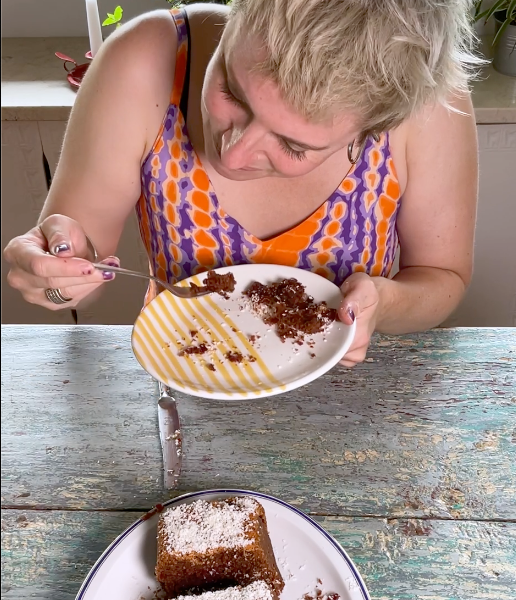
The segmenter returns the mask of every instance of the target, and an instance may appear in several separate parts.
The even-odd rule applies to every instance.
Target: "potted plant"
[[[516,0],[495,0],[489,8],[485,8],[486,4],[486,0],[475,0],[475,7],[474,20],[479,21],[484,20],[486,23],[490,18],[494,19],[496,31],[493,41],[494,53],[493,66],[500,73],[511,76],[516,76]]]

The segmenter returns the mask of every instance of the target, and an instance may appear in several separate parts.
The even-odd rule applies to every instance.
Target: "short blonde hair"
[[[394,128],[428,102],[439,102],[446,105],[450,95],[468,91],[468,82],[475,69],[484,62],[473,53],[476,40],[470,18],[471,0],[233,0],[229,18],[230,40],[236,38],[243,29],[262,40],[267,57],[259,67],[262,73],[273,78],[286,102],[308,119],[319,119],[347,109],[360,116],[363,135]]]

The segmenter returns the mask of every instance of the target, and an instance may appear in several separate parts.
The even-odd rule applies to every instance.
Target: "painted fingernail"
[[[348,308],[348,314],[352,321],[353,323],[355,320],[355,316],[354,311],[350,308]]]
[[[107,261],[102,264],[105,264],[109,266],[116,267],[118,268],[121,265],[115,261]]]
[[[61,243],[56,245],[53,250],[53,254],[57,255],[60,253],[70,251],[70,247],[69,245],[65,243]]]
[[[103,272],[102,273],[103,279],[107,281],[114,279],[115,275],[113,272],[105,271]]]

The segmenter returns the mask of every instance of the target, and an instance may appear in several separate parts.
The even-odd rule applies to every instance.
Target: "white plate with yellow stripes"
[[[305,286],[306,291],[317,302],[325,301],[331,308],[338,308],[342,298],[339,288],[327,279],[311,272],[284,266],[261,264],[250,264],[217,269],[218,274],[232,272],[236,281],[235,291],[226,299],[216,293],[193,299],[180,299],[165,291],[148,304],[138,317],[133,328],[132,345],[136,358],[147,372],[173,389],[199,397],[229,400],[252,399],[286,392],[311,382],[326,372],[342,358],[352,343],[356,325],[348,326],[336,320],[323,332],[309,336],[301,346],[289,340],[282,342],[273,329],[250,311],[242,293],[254,280],[266,284],[293,277]],[[203,344],[208,350],[201,354],[181,354],[183,348]],[[200,274],[180,282],[185,286],[192,282],[201,285],[206,274]],[[242,362],[231,362],[228,353],[239,353]]]

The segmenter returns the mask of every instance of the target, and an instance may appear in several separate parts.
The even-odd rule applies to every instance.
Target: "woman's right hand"
[[[114,279],[114,273],[97,271],[92,265],[93,257],[88,245],[88,239],[81,225],[76,221],[63,215],[53,214],[28,232],[11,240],[4,251],[4,257],[11,267],[7,277],[8,284],[20,291],[24,299],[30,303],[39,305],[51,310],[75,308],[83,299],[105,282]],[[56,304],[50,301],[45,292],[48,288],[59,290],[60,296],[71,299],[64,304]],[[112,266],[121,266],[118,257],[111,256],[99,262]]]

